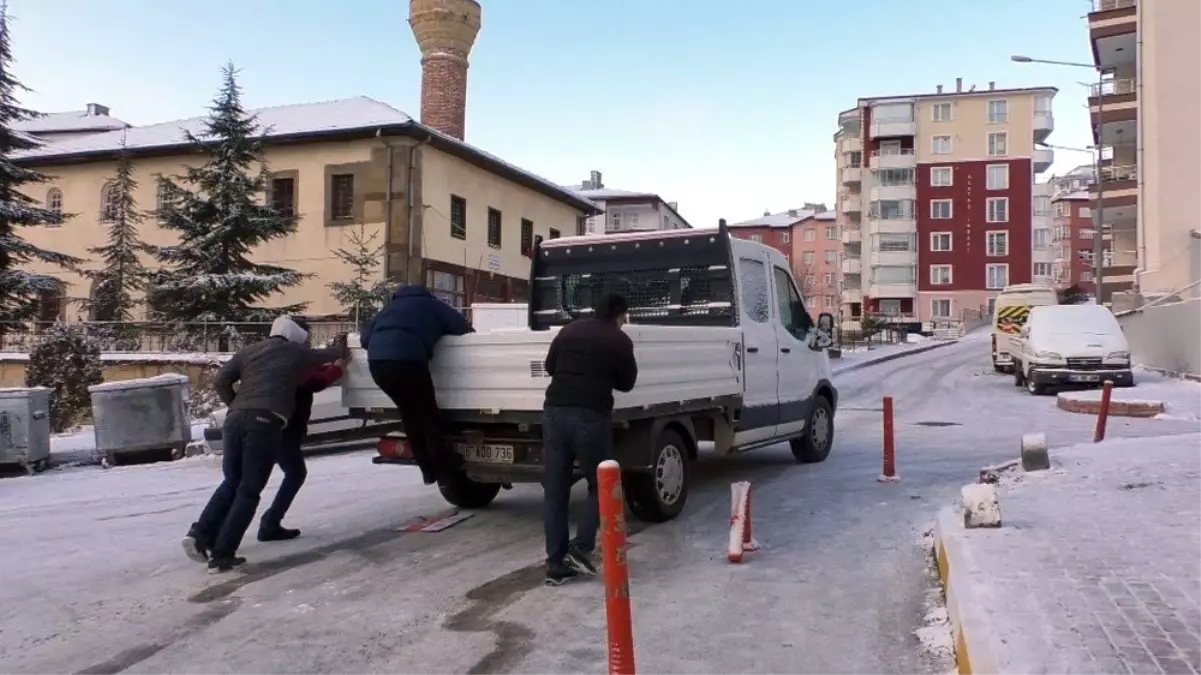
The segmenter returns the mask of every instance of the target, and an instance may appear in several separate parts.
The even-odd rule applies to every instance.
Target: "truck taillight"
[[[997,351],[997,338],[995,332],[991,337],[991,348],[994,353]]]
[[[412,451],[407,439],[392,437],[381,437],[377,443],[377,454],[382,457],[401,458],[408,459],[412,459]]]

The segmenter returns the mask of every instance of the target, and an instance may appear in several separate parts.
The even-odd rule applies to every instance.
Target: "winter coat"
[[[304,375],[296,393],[294,411],[283,433],[285,442],[300,443],[307,434],[307,428],[312,412],[312,407],[315,393],[322,391],[337,382],[343,376],[343,369],[337,365],[331,364],[310,370]]]
[[[390,301],[369,323],[360,335],[361,346],[368,351],[368,360],[429,362],[433,357],[436,344],[445,335],[465,335],[473,330],[466,318],[457,310],[435,297],[425,287],[410,285],[397,290]]]

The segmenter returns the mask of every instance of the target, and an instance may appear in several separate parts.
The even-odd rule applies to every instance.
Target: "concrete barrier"
[[[1183,375],[1194,379],[1201,378],[1201,341],[1195,339],[1198,327],[1201,323],[1201,298],[1194,298],[1123,312],[1116,315],[1129,344],[1133,362],[1166,373]]]

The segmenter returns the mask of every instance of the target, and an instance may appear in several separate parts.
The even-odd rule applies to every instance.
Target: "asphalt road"
[[[406,534],[397,529],[411,519],[447,509],[436,490],[422,486],[412,468],[371,465],[369,451],[312,459],[309,479],[288,520],[305,534],[293,542],[261,544],[249,539],[241,551],[251,560],[244,573],[212,577],[182,556],[177,543],[218,479],[214,458],[195,458],[166,465],[73,469],[0,482],[0,672],[181,673],[292,672],[605,672],[603,586],[594,580],[551,589],[542,585],[541,493],[537,486],[518,486],[469,520],[438,534]],[[1015,457],[1022,432],[1047,431],[1054,446],[1088,439],[1092,418],[1055,411],[1053,397],[1033,398],[989,368],[986,339],[969,341],[838,376],[841,401],[834,452],[825,464],[797,466],[785,446],[698,464],[686,513],[671,524],[634,527],[630,557],[638,665],[641,672],[946,672],[949,667],[920,655],[916,638],[931,580],[919,538],[936,513],[981,466]],[[755,533],[764,548],[739,567],[724,561],[730,481],[745,479],[754,484]],[[895,397],[900,484],[877,484],[880,467],[880,396]],[[1194,430],[1196,422],[1114,419],[1110,436],[1146,436]]]

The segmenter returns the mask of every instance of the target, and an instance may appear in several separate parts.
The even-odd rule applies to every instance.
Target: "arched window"
[[[117,219],[118,211],[117,195],[114,185],[110,183],[105,185],[102,189],[101,196],[101,212],[100,214],[102,222],[111,222]]]
[[[61,217],[63,204],[63,195],[61,190],[57,188],[52,188],[48,190],[46,200],[46,209]],[[59,221],[51,224],[53,226],[57,226],[61,224]]]

